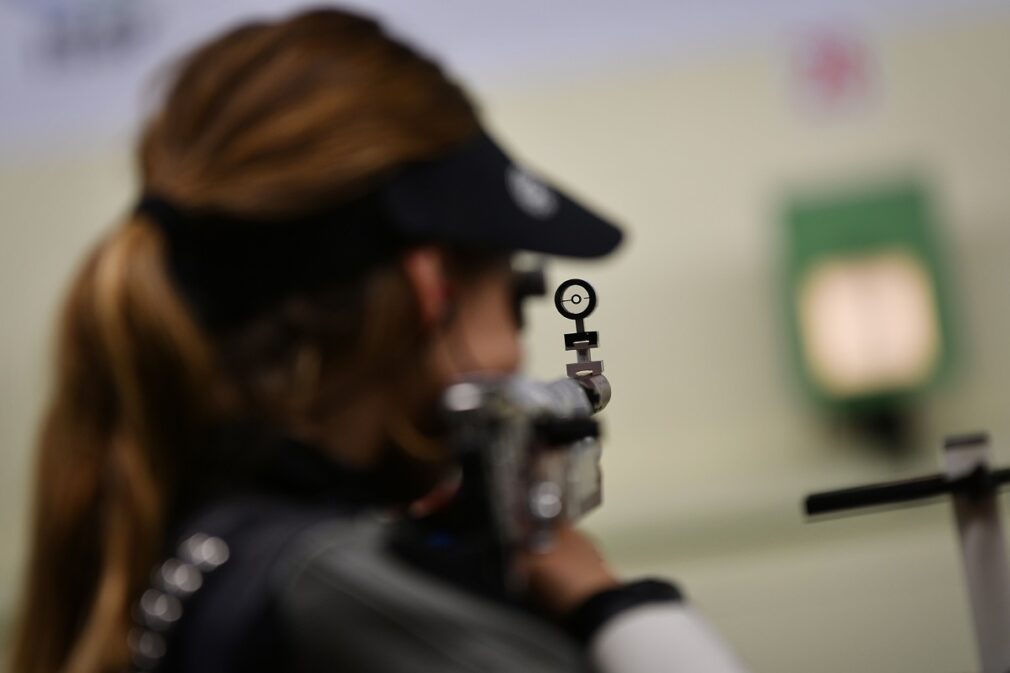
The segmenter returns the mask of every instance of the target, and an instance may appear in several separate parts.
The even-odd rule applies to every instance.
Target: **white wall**
[[[630,226],[631,242],[615,261],[598,268],[566,266],[554,276],[584,275],[597,282],[602,301],[595,319],[616,397],[608,411],[607,475],[608,503],[588,524],[628,572],[659,571],[678,578],[758,671],[965,671],[976,667],[951,520],[946,504],[815,524],[802,522],[800,498],[812,491],[935,471],[943,434],[979,428],[992,430],[1001,462],[1010,461],[1010,416],[1007,412],[1010,328],[1010,88],[997,85],[1010,74],[1010,22],[1002,20],[894,33],[874,39],[881,71],[879,95],[860,113],[829,120],[806,116],[789,94],[785,48],[754,48],[711,60],[665,65],[595,81],[492,97],[494,118],[515,144],[618,215]],[[820,419],[797,392],[787,358],[777,262],[782,200],[795,190],[916,175],[930,185],[948,247],[961,359],[952,381],[923,402],[918,422],[922,451],[903,459],[888,458]],[[562,321],[546,306],[532,321],[531,366],[540,375],[560,374]]]
[[[631,239],[616,258],[601,265],[556,265],[555,282],[577,272],[596,283],[602,300],[594,322],[616,395],[607,413],[607,506],[588,521],[619,568],[629,573],[654,572],[676,577],[757,670],[836,673],[870,670],[946,673],[976,668],[948,510],[942,505],[805,525],[798,503],[810,491],[934,470],[943,433],[986,427],[994,433],[999,461],[1010,464],[1010,420],[1006,400],[1010,385],[1010,225],[1010,15],[999,12],[937,24],[901,23],[863,33],[879,64],[879,89],[862,110],[825,120],[798,107],[790,79],[792,42],[765,38],[687,55],[654,53],[562,77],[478,84],[492,125],[515,150],[627,223]],[[779,209],[788,193],[837,181],[885,179],[912,173],[931,184],[949,248],[961,358],[957,376],[923,403],[920,420],[921,451],[905,459],[887,458],[822,420],[796,391],[787,357],[778,285]],[[0,611],[10,614],[21,560],[31,438],[45,387],[50,320],[62,286],[83,249],[133,198],[128,152],[121,138],[75,156],[23,154],[0,171],[0,307],[7,318],[0,334],[0,531]],[[561,332],[568,326],[545,304],[533,311],[529,339],[530,370],[542,377],[562,374]]]

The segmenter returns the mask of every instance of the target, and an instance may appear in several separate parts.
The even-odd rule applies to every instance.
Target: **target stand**
[[[945,473],[910,480],[869,485],[811,495],[806,498],[805,509],[808,516],[812,516],[861,508],[918,501],[945,495],[951,496],[958,530],[962,561],[975,632],[977,650],[983,673],[1010,673],[1010,569],[997,496],[1000,487],[1010,482],[1010,468],[989,469],[989,437],[984,432],[970,435],[948,437],[944,443]]]

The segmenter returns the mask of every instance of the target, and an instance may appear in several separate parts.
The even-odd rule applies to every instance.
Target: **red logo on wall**
[[[811,33],[802,40],[799,47],[795,65],[795,72],[800,95],[805,106],[819,112],[830,113],[848,111],[865,106],[871,100],[874,89],[875,63],[866,41],[858,33],[839,30],[823,30]]]

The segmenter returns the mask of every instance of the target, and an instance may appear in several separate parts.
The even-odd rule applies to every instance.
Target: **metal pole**
[[[985,493],[959,492],[953,495],[953,506],[958,529],[967,588],[976,634],[976,642],[983,673],[1010,673],[1010,567],[1001,523],[996,490],[992,489]],[[988,438],[985,434],[963,437],[950,437],[945,441],[944,450],[947,476],[952,479],[966,475],[980,466],[988,468]]]

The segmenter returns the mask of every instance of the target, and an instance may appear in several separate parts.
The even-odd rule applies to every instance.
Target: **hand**
[[[589,538],[568,525],[555,531],[554,547],[543,553],[525,553],[520,560],[527,577],[531,596],[550,614],[557,617],[563,617],[598,592],[618,586],[619,582]]]

